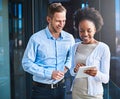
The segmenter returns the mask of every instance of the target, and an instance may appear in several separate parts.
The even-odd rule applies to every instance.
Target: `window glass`
[[[7,1],[9,0],[0,0],[0,69],[1,67],[0,72],[0,99],[10,99],[10,75],[9,60],[9,37],[8,33],[9,35],[8,30],[8,3]]]

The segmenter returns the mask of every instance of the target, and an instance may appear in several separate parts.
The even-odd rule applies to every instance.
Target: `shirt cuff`
[[[52,79],[52,72],[54,71],[46,70],[45,71],[45,78]]]

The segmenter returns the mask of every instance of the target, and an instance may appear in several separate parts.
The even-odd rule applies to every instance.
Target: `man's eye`
[[[91,33],[93,31],[89,30],[88,33]]]

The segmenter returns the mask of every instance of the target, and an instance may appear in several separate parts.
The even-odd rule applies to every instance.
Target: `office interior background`
[[[103,84],[104,88],[104,99],[120,99],[120,72],[119,74],[120,68],[120,0],[0,0],[0,69],[0,99],[30,99],[32,79],[30,74],[24,72],[21,65],[21,60],[27,43],[31,35],[36,32],[43,28],[47,26],[46,17],[48,4],[54,2],[60,2],[66,7],[67,11],[67,17],[66,24],[64,30],[65,30],[72,34],[77,41],[79,38],[77,33],[75,29],[74,30],[73,17],[73,13],[74,13],[76,9],[81,8],[86,6],[93,7],[94,7],[99,10],[102,15],[104,19],[104,25],[102,29],[99,33],[97,33],[95,37],[97,39],[106,43],[109,45],[111,53],[110,76],[110,80],[108,84]],[[73,79],[70,75],[68,70],[68,72],[65,77],[66,79],[66,87],[67,85],[66,94],[66,99],[71,99],[70,85],[71,85]]]

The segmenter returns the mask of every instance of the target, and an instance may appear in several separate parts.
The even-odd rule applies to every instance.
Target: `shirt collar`
[[[49,30],[48,25],[45,29],[46,33],[48,39],[54,39],[54,38]],[[61,31],[60,36],[58,39],[63,39],[64,37],[64,33],[65,32]]]

